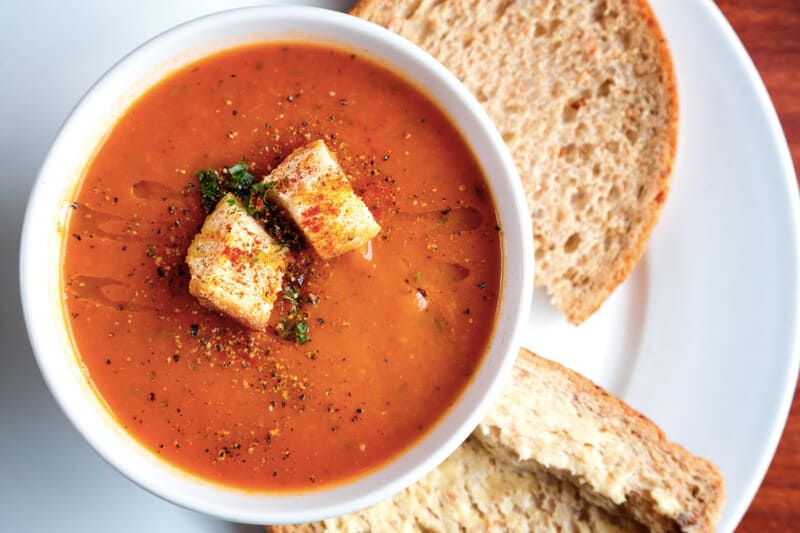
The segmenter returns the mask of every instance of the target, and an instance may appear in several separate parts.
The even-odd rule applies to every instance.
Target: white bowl
[[[416,481],[445,459],[472,431],[496,395],[516,356],[521,330],[528,318],[532,294],[533,266],[532,236],[526,202],[515,167],[499,134],[475,99],[448,71],[420,49],[387,30],[348,15],[308,7],[263,7],[234,10],[204,17],[176,27],[146,43],[118,63],[91,88],[62,127],[40,170],[26,211],[21,244],[21,292],[26,325],[38,363],[51,392],[74,425],[101,456],[129,478],[146,489],[179,505],[237,522],[272,524],[312,521],[352,511],[371,505]],[[458,125],[488,177],[503,229],[503,269],[500,310],[489,350],[473,381],[454,407],[428,435],[396,459],[368,475],[354,481],[309,493],[280,495],[250,492],[219,485],[193,476],[156,457],[121,428],[93,390],[71,342],[63,305],[61,267],[69,205],[85,166],[116,118],[138,95],[172,71],[213,52],[251,42],[271,40],[317,42],[347,49],[378,61],[425,90]]]

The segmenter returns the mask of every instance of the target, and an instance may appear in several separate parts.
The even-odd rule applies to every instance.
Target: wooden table
[[[800,175],[800,0],[717,0],[717,4],[729,20],[750,54],[767,87],[778,113],[791,150],[796,172]],[[795,395],[790,415],[776,454],[763,483],[737,531],[744,532],[779,532],[800,531],[800,396]]]

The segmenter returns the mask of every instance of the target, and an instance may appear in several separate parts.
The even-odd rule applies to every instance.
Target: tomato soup
[[[374,62],[341,50],[296,43],[245,46],[208,57],[175,72],[149,90],[124,112],[87,166],[72,205],[63,258],[64,303],[72,339],[94,387],[116,419],[139,443],[176,467],[214,482],[249,490],[296,491],[339,483],[382,466],[425,435],[459,398],[480,365],[494,328],[501,280],[501,230],[485,176],[455,125],[423,92]],[[325,261],[302,243],[288,251],[297,267],[292,292],[279,295],[266,332],[251,331],[234,320],[201,306],[188,292],[187,248],[206,217],[196,173],[246,162],[254,175],[264,177],[297,147],[322,138],[347,173],[353,187],[382,228],[368,246]],[[286,335],[287,320],[301,302],[303,335]]]

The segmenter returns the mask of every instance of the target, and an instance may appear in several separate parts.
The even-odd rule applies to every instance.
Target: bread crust
[[[575,326],[588,319],[629,275],[642,256],[669,191],[677,143],[678,101],[674,70],[667,43],[646,0],[601,0],[595,3],[545,0],[487,1],[475,6],[459,0],[436,2],[425,0],[390,2],[361,0],[350,13],[383,25],[422,46],[457,75],[478,98],[503,134],[519,169],[532,215],[537,262],[536,285],[546,287],[556,305]],[[563,59],[582,54],[587,56],[565,70]],[[531,56],[522,61],[508,55]],[[570,49],[560,57],[557,50]],[[585,61],[587,70],[578,72]],[[585,88],[598,87],[595,93]]]

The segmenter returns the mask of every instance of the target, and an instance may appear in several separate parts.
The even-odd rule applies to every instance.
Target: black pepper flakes
[[[199,324],[191,324],[190,327],[190,337],[192,338],[196,338],[199,332]]]
[[[483,289],[486,288],[486,283],[482,281],[478,283],[477,286],[479,289]]]

